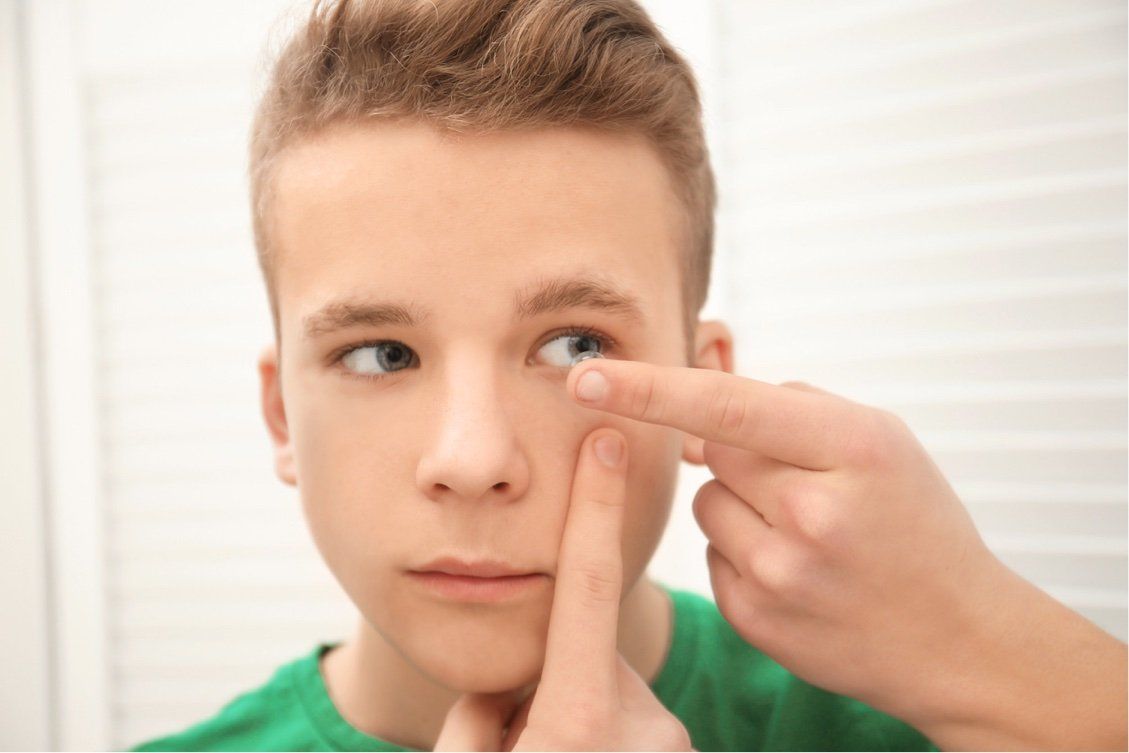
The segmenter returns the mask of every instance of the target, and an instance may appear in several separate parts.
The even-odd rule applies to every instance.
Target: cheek
[[[658,545],[669,519],[676,487],[681,449],[681,434],[675,430],[658,427],[645,426],[638,428],[616,427],[624,432],[630,444],[628,479],[628,504],[625,514],[623,537],[624,570],[625,584],[643,572]]]
[[[360,583],[384,572],[397,554],[388,547],[373,545],[387,540],[389,531],[412,530],[411,507],[395,504],[409,480],[402,477],[408,467],[402,454],[404,445],[363,410],[338,409],[327,404],[331,399],[324,401],[308,401],[300,405],[290,420],[303,510],[310,533],[323,559],[339,582],[354,596],[361,598],[353,586],[371,588]]]

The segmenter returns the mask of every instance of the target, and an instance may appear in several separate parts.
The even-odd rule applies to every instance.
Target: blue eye
[[[392,340],[362,342],[346,347],[330,360],[342,363],[349,376],[371,380],[378,380],[418,363],[418,358],[410,348],[401,342]],[[590,350],[606,356],[608,350],[616,346],[616,342],[608,336],[588,327],[571,327],[557,333],[540,347],[538,353],[544,352],[562,368],[571,368],[576,356]]]
[[[378,378],[392,371],[397,371],[410,365],[413,359],[411,350],[405,345],[396,341],[384,341],[373,343],[364,343],[354,347],[345,352],[340,359],[347,369],[359,376],[370,378]]]
[[[594,351],[606,356],[606,350],[613,346],[614,342],[609,338],[592,329],[586,328],[571,328],[555,336],[542,347],[540,351],[549,351],[558,361],[557,365],[563,368],[570,368],[579,354],[589,351]]]

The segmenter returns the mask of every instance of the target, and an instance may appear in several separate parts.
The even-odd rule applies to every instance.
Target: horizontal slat
[[[1008,381],[959,383],[953,382],[924,381],[913,384],[888,383],[848,384],[839,381],[831,391],[867,403],[880,398],[884,407],[975,405],[980,410],[983,404],[1057,402],[1074,400],[1087,403],[1093,402],[1124,401],[1129,393],[1129,383],[1124,379],[1086,379],[1049,382]]]
[[[743,158],[756,163],[756,169],[762,180],[773,185],[841,174],[851,175],[894,167],[918,166],[927,162],[949,162],[982,155],[1012,152],[1050,145],[1063,145],[1072,149],[1080,142],[1118,137],[1123,138],[1126,130],[1126,117],[1115,114],[1082,120],[1018,126],[1011,128],[946,136],[942,134],[927,140],[906,140],[861,146],[843,150],[810,152],[797,155],[789,152],[786,159],[776,150],[765,147],[747,149]],[[1032,171],[1038,170],[1041,165],[1031,165]],[[920,172],[911,174],[920,181]],[[809,185],[811,189],[823,187]]]
[[[765,201],[759,202],[760,196],[750,192],[750,219],[743,227],[748,231],[755,232],[762,228],[828,222],[849,218],[852,222],[894,214],[942,210],[948,207],[999,202],[1011,202],[1032,197],[1062,197],[1101,190],[1124,202],[1125,171],[1122,167],[1073,173],[947,186],[927,186],[923,189],[858,196],[840,196],[827,200],[776,202],[769,187],[763,193]]]
[[[996,534],[985,538],[986,543],[995,551],[1022,554],[1047,554],[1059,556],[1093,557],[1097,558],[1114,557],[1126,557],[1129,552],[1125,538],[1114,536],[1073,535]]]
[[[1125,495],[1118,503],[1102,502],[1089,503],[1077,498],[1062,503],[1041,502],[1019,499],[1007,502],[978,502],[966,496],[960,496],[981,534],[987,537],[1014,536],[1108,536],[1110,531],[1125,530],[1129,523]]]
[[[790,133],[815,128],[846,128],[916,112],[934,112],[962,107],[986,101],[1034,97],[1053,101],[1061,98],[1052,95],[1064,90],[1084,88],[1091,84],[1111,90],[1126,79],[1124,61],[1111,60],[1066,66],[1051,70],[1001,77],[986,76],[980,79],[939,88],[926,88],[914,93],[864,95],[853,89],[845,91],[840,97],[812,99],[806,96],[794,98],[794,104],[778,103],[771,109],[771,120],[764,116],[751,117],[737,121],[746,139],[769,139],[785,137]],[[761,92],[755,87],[748,87],[744,94],[751,100],[756,100]]]
[[[178,172],[174,175],[142,174],[129,174],[98,186],[91,210],[97,215],[112,215],[120,221],[127,221],[132,217],[148,222],[164,214],[175,215],[181,224],[196,223],[200,217],[210,217],[218,207],[240,207],[249,213],[249,202],[243,176],[243,168],[237,165],[230,165],[223,169]]]
[[[115,587],[121,594],[142,598],[161,598],[175,592],[189,599],[231,597],[233,591],[241,591],[246,594],[285,596],[284,587],[294,586],[293,598],[297,600],[309,593],[324,594],[338,591],[339,587],[320,560],[277,556],[243,559],[230,558],[178,560],[168,559],[161,562],[136,563],[129,560],[121,560]],[[232,526],[247,524],[238,519],[232,521]],[[263,517],[257,519],[247,518],[253,526]]]
[[[234,121],[248,120],[253,110],[253,78],[241,76],[246,72],[220,65],[212,67],[224,82],[221,87],[201,69],[191,70],[186,67],[163,68],[148,74],[138,73],[128,77],[108,78],[100,77],[91,83],[90,116],[90,131],[99,146],[110,141],[124,142],[132,137],[153,138],[169,131],[152,132],[155,125],[168,126],[189,133],[197,133],[201,130],[229,134],[228,142],[239,133],[239,129],[228,127]],[[113,152],[97,149],[95,159],[113,156]]]
[[[1124,391],[1119,399],[1089,399],[1079,396],[1072,396],[1053,401],[1032,400],[1028,401],[1015,400],[1001,403],[963,402],[894,406],[884,400],[878,405],[897,414],[918,434],[940,431],[961,432],[996,432],[1001,431],[1023,433],[1048,431],[1081,433],[1098,432],[1106,439],[1125,438],[1125,416],[1129,408],[1129,404]]]
[[[894,70],[900,77],[915,80],[916,69],[924,64],[957,79],[968,79],[970,72],[988,70],[1013,72],[1018,61],[1026,61],[1029,68],[1052,67],[1088,56],[1110,56],[1111,46],[1087,44],[1094,38],[1108,36],[1113,29],[1124,29],[1125,13],[1123,8],[1111,6],[1090,10],[1079,9],[1068,15],[1019,20],[1007,25],[973,26],[958,33],[943,35],[933,30],[930,36],[895,38],[878,47],[851,47],[851,53],[837,58],[833,69],[829,66],[825,51],[793,46],[794,55],[769,57],[753,46],[747,59],[751,65],[763,65],[766,69],[757,79],[758,90],[825,85],[828,80],[867,75],[869,86],[880,86],[882,73]]]
[[[969,154],[916,160],[905,164],[878,164],[868,168],[861,167],[796,174],[765,182],[771,186],[770,201],[775,204],[825,202],[852,195],[869,196],[911,193],[927,194],[946,187],[991,182],[1036,180],[1048,175],[1071,175],[1087,173],[1113,165],[1125,165],[1126,130],[1123,125],[1119,132],[1080,140],[1031,145]],[[762,203],[754,192],[750,199]]]
[[[1010,383],[1018,380],[1054,383],[1095,377],[1124,378],[1126,354],[1125,345],[1094,346],[1088,345],[1025,350],[1002,351],[994,349],[920,352],[910,359],[897,352],[888,351],[868,358],[828,358],[822,360],[806,355],[803,361],[778,352],[776,358],[765,357],[769,346],[755,346],[756,340],[743,339],[735,351],[738,362],[738,373],[766,382],[777,383],[789,380],[805,381],[836,391],[833,387],[836,383],[857,383],[871,381],[911,383],[917,380],[992,383]],[[882,404],[880,395],[866,403]]]
[[[964,449],[947,449],[927,448],[930,456],[947,479],[954,484],[975,484],[1005,482],[1019,478],[1034,484],[1061,484],[1085,481],[1103,485],[1119,483],[1124,484],[1127,471],[1127,460],[1124,450],[1066,449],[1030,449],[1018,451],[1010,447],[990,448],[970,448]]]
[[[961,304],[992,303],[1003,307],[1019,301],[1032,300],[1045,305],[1053,305],[1057,299],[1083,297],[1088,299],[1110,293],[1116,294],[1122,304],[1121,311],[1125,312],[1124,300],[1129,284],[1123,276],[1104,273],[1100,274],[1007,280],[971,280],[962,282],[899,286],[883,288],[876,285],[866,290],[847,290],[829,281],[805,281],[796,295],[769,295],[761,298],[760,306],[771,315],[774,321],[797,317],[821,316],[831,318],[848,317],[861,312],[889,313]]]
[[[729,36],[740,41],[743,54],[763,54],[769,58],[787,58],[799,46],[812,46],[826,51],[829,58],[899,41],[908,35],[927,40],[934,36],[943,37],[986,26],[1008,27],[1041,18],[1068,18],[1071,12],[1110,7],[1108,0],[998,0],[988,3],[974,0],[857,0],[848,4],[828,6],[825,0],[791,0],[774,3],[749,3],[742,0],[722,2],[726,22],[723,28],[740,31]]]
[[[879,272],[889,264],[898,275],[908,272],[911,267],[932,262],[932,270],[968,273],[971,259],[976,259],[974,269],[986,267],[988,272],[1008,264],[1010,275],[1021,275],[1025,269],[1015,259],[1034,254],[1035,269],[1067,271],[1078,269],[1077,262],[1084,261],[1086,271],[1126,269],[1124,247],[1127,235],[1125,222],[1111,213],[1102,218],[1086,221],[1052,223],[1045,217],[1030,224],[989,226],[973,228],[938,225],[927,232],[911,235],[869,233],[866,237],[840,237],[827,230],[810,229],[802,237],[768,234],[746,255],[760,274],[793,274],[799,271],[846,274],[862,265],[864,272],[860,280],[870,279],[866,274]],[[781,247],[788,248],[788,254],[772,252]],[[1082,253],[1075,259],[1074,251],[1080,246]],[[900,279],[897,275],[886,279]]]
[[[1044,588],[1085,588],[1124,592],[1129,586],[1126,576],[1129,560],[1124,554],[1077,551],[1065,553],[1041,551],[1011,550],[1002,548],[993,550],[1002,562],[1022,576]]]
[[[762,343],[755,349],[758,359],[768,362],[783,361],[794,364],[803,363],[862,361],[895,357],[907,360],[926,355],[942,355],[1010,351],[1037,351],[1049,360],[1052,353],[1060,351],[1080,351],[1099,348],[1124,349],[1129,345],[1129,336],[1123,328],[1107,327],[1084,330],[1067,329],[1032,332],[968,332],[950,333],[942,331],[925,332],[916,337],[864,340],[849,342],[811,338],[800,344],[776,344],[770,341]],[[1088,376],[1107,375],[1095,369],[1089,372]]]
[[[108,533],[112,536],[111,556],[119,559],[163,552],[170,558],[187,557],[189,552],[222,552],[260,551],[274,544],[281,548],[304,547],[312,551],[309,533],[301,520],[292,514],[264,517],[253,514],[241,515],[236,508],[227,514],[216,516],[210,519],[202,516],[179,520],[129,519],[111,518],[107,522]]]
[[[1125,118],[1124,79],[1106,78],[1064,85],[1058,90],[1002,93],[986,101],[975,100],[937,103],[932,109],[892,108],[868,120],[838,126],[833,122],[814,121],[804,128],[761,134],[766,126],[752,113],[738,111],[732,116],[741,128],[730,137],[733,143],[732,169],[740,173],[722,173],[721,180],[727,189],[721,193],[721,206],[725,206],[735,191],[760,185],[755,155],[770,150],[777,154],[828,155],[904,142],[923,143],[972,136],[981,133],[1023,129],[1034,123],[1063,125],[1099,118]],[[837,118],[837,107],[826,112],[827,121]],[[752,182],[739,180],[742,173],[758,177]]]
[[[250,634],[263,630],[265,641],[280,636],[316,635],[331,628],[351,622],[356,608],[342,595],[320,599],[255,598],[251,593],[240,599],[218,599],[183,601],[174,596],[158,601],[153,599],[121,603],[114,615],[114,628],[121,641],[127,641],[133,636],[153,638],[160,637],[181,638],[202,633],[224,634],[231,632]]]
[[[128,237],[123,236],[112,242],[103,239],[98,245],[101,258],[96,283],[99,292],[111,296],[136,292],[147,286],[167,289],[173,292],[191,285],[202,285],[211,281],[241,281],[247,284],[259,281],[258,264],[249,226],[249,211],[244,220],[245,228],[228,227],[228,238],[222,241],[212,234],[212,229],[181,222],[176,236],[151,235],[144,231],[148,218],[139,220]]]
[[[940,452],[1009,451],[1019,453],[1060,449],[1064,451],[1081,451],[1090,450],[1103,452],[1123,450],[1129,450],[1126,434],[1123,430],[1111,431],[985,431],[963,430],[937,431],[918,432],[918,437],[927,448]]]
[[[170,483],[134,480],[119,483],[112,488],[114,514],[135,520],[154,519],[177,519],[183,517],[207,516],[225,513],[234,507],[249,515],[276,516],[299,504],[298,491],[275,478],[273,470],[264,465],[261,473],[254,473],[255,469],[248,469],[248,473],[230,477],[219,484],[203,480],[180,480]]]
[[[181,280],[180,284],[142,290],[135,289],[128,293],[117,293],[104,299],[100,326],[114,331],[137,332],[142,335],[168,325],[196,321],[196,327],[206,331],[222,328],[222,323],[249,319],[267,305],[262,285],[256,278],[244,279]],[[144,317],[139,317],[139,312],[144,312]],[[210,321],[213,327],[205,326]]]
[[[963,499],[983,503],[1003,502],[1019,500],[1029,504],[1052,503],[1050,504],[1067,503],[1074,500],[1087,504],[1121,505],[1127,500],[1127,491],[1124,483],[1103,484],[1084,481],[1055,483],[1032,483],[1020,481],[1004,481],[954,484]]]
[[[232,237],[246,237],[251,220],[247,197],[229,185],[225,202],[220,202],[208,192],[172,195],[168,196],[168,203],[154,202],[146,206],[134,208],[144,211],[122,212],[101,212],[97,217],[93,240],[102,248],[136,248],[138,253],[147,254],[167,243],[187,237],[197,239],[225,237],[224,242],[230,244]],[[207,223],[201,223],[200,217],[207,217]]]

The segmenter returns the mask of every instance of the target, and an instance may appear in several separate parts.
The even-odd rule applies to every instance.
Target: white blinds
[[[722,96],[720,107],[729,170],[723,170],[722,209],[733,269],[725,293],[739,331],[741,373],[769,382],[800,378],[862,402],[891,409],[907,420],[965,501],[990,546],[1013,568],[1124,639],[1126,635],[1126,13],[1124,3],[1059,1],[800,3],[727,1],[721,4]]]

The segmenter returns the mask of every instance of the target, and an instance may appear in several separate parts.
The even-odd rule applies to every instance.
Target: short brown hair
[[[681,289],[688,360],[692,356],[694,327],[709,290],[716,190],[703,130],[699,93],[691,68],[635,0],[315,0],[307,22],[288,40],[273,63],[252,123],[249,170],[254,240],[269,299],[276,338],[280,335],[278,306],[274,289],[268,216],[275,159],[287,145],[330,124],[376,118],[415,117],[447,129],[485,131],[556,125],[584,125],[643,133],[657,149],[685,209],[686,236],[680,240]]]

